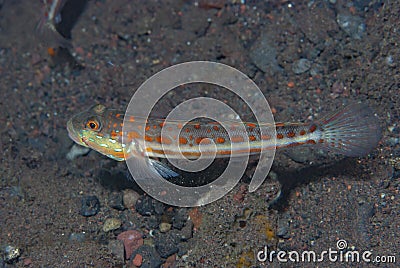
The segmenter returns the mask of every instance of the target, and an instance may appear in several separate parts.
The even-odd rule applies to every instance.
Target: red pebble
[[[125,259],[129,259],[133,252],[137,249],[142,245],[143,245],[143,241],[142,234],[139,232],[135,230],[129,230],[122,233],[117,236],[117,239],[123,241],[124,246],[125,250]]]
[[[31,258],[26,258],[25,260],[24,258],[23,265],[26,266],[30,266],[33,262]]]
[[[142,255],[138,254],[136,254],[132,262],[133,265],[137,267],[140,267],[142,263],[143,259]]]

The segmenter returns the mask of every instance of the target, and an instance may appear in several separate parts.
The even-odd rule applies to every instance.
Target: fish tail
[[[72,48],[72,44],[71,41],[64,37],[58,32],[53,24],[45,19],[46,18],[42,18],[37,25],[36,30],[42,42],[51,47],[56,46],[58,46],[68,48]]]
[[[381,138],[381,131],[378,119],[374,114],[372,110],[364,104],[355,103],[347,106],[323,118],[316,123],[319,125],[321,132],[322,145],[329,150],[351,157],[358,157],[367,155],[370,151],[376,147]]]

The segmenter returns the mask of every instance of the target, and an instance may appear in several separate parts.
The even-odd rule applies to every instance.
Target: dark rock
[[[162,203],[154,199],[149,196],[143,196],[138,200],[137,201],[135,207],[137,212],[140,214],[144,216],[148,216],[156,214],[157,215],[162,215],[164,211],[165,207]]]
[[[187,254],[187,253],[191,248],[190,244],[186,242],[183,242],[178,245],[179,250],[178,251],[178,256],[181,257],[186,254]]]
[[[263,32],[256,40],[251,48],[250,53],[250,57],[252,61],[258,68],[264,72],[272,71],[273,72],[280,71],[281,69],[277,62],[277,54],[276,49],[274,45],[274,35],[267,32]]]
[[[182,229],[186,222],[188,218],[187,210],[185,209],[178,209],[174,215],[173,214],[172,220],[172,224],[173,228],[178,229]]]
[[[160,217],[152,216],[147,219],[146,220],[146,229],[150,230],[155,229],[157,229],[159,226],[161,222],[161,218]]]
[[[86,196],[81,199],[81,207],[80,214],[83,216],[88,217],[96,215],[99,212],[100,208],[100,203],[97,197],[95,196]]]
[[[112,208],[117,210],[122,211],[126,208],[125,207],[123,203],[123,196],[121,192],[112,192],[109,196],[109,203]]]
[[[162,215],[164,213],[165,205],[162,203],[154,199],[152,199],[153,201],[153,205],[155,214],[158,215]]]
[[[139,253],[142,257],[142,263],[140,267],[143,268],[153,268],[160,267],[163,262],[158,253],[155,249],[154,247],[145,244],[140,247],[132,253],[131,258],[132,260]]]
[[[349,14],[338,14],[337,17],[337,22],[341,29],[345,32],[351,37],[355,39],[361,39],[363,36],[366,29],[366,26],[364,22],[364,19],[360,17],[351,15]]]
[[[186,241],[192,238],[193,232],[193,222],[190,220],[188,220],[183,228],[182,227],[181,234],[181,239],[182,241]]]
[[[167,233],[160,233],[156,236],[155,241],[155,248],[162,258],[166,258],[171,255],[177,253],[179,250],[178,245],[181,239],[180,238],[181,236],[178,231],[174,230],[171,231]]]
[[[124,245],[122,241],[118,240],[111,240],[108,245],[108,248],[112,254],[116,257],[116,259],[122,262],[124,262]]]
[[[290,217],[286,214],[283,214],[281,218],[278,219],[277,226],[277,230],[276,234],[279,238],[283,238],[286,239],[290,238],[290,234],[288,233],[289,229],[289,221]]]

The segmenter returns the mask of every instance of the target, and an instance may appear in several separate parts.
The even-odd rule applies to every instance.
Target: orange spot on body
[[[150,130],[150,126],[146,126],[145,129],[145,131],[149,131]]]
[[[135,131],[130,131],[132,132],[128,132],[127,136],[129,139],[133,139],[141,137],[140,136],[140,135],[139,133]]]
[[[250,128],[255,128],[256,126],[256,124],[252,123],[247,123],[247,126]]]
[[[165,123],[165,120],[163,123],[162,121],[159,125],[161,128],[164,127]]]
[[[221,137],[217,137],[219,138],[216,138],[216,142],[219,143],[224,143],[225,142],[225,138]]]
[[[152,137],[145,135],[145,141],[152,142],[154,139]]]
[[[114,129],[118,127],[118,124],[116,123],[114,123],[113,126]]]
[[[299,135],[303,136],[304,134],[305,136],[306,132],[305,130],[301,130],[299,133]]]
[[[170,138],[166,137],[157,136],[156,139],[157,142],[162,144],[166,144],[168,145],[172,143],[172,140]]]
[[[315,144],[317,143],[313,140],[309,140],[305,143],[310,144]]]
[[[213,128],[215,131],[219,131],[219,127],[217,126],[213,126]]]
[[[275,122],[275,127],[279,128],[277,127],[283,127],[286,125],[283,123],[278,123],[280,122],[276,123]]]
[[[317,128],[317,126],[315,125],[311,125],[309,129],[309,133],[313,133]]]
[[[179,137],[179,143],[182,144],[187,144],[187,142],[188,142],[186,138],[182,137]]]
[[[110,135],[112,139],[116,139],[118,136],[119,135],[115,132],[117,131],[112,130]]]
[[[119,119],[120,118],[124,115],[122,114],[116,114],[115,117]]]
[[[249,138],[250,141],[256,141],[256,137],[254,135],[250,135]]]
[[[291,131],[287,133],[287,137],[290,138],[292,138],[296,136],[297,135],[293,132]]]
[[[47,50],[48,54],[52,57],[54,57],[56,54],[56,52],[54,48],[49,47]]]
[[[200,129],[200,123],[199,125],[198,123],[194,125],[195,130],[196,129]]]
[[[283,139],[284,138],[283,134],[279,133],[277,135],[277,139]]]

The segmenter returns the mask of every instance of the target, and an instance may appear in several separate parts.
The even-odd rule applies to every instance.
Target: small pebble
[[[17,247],[9,245],[7,245],[4,250],[4,261],[9,264],[13,263],[17,261],[21,254],[21,250]]]
[[[142,264],[143,259],[142,255],[138,254],[137,253],[132,261],[132,264],[136,266],[136,267],[140,267]]]
[[[274,35],[268,32],[264,32],[258,37],[252,46],[249,54],[252,61],[258,68],[264,72],[271,71],[275,72],[276,71],[280,71],[281,69],[277,61],[277,54],[276,49],[274,45]]]
[[[397,65],[395,60],[394,59],[392,55],[388,55],[385,59],[386,63],[388,66],[393,68],[397,66],[395,65]]]
[[[173,228],[181,230],[185,224],[186,220],[187,222],[188,216],[187,209],[183,208],[177,210],[176,211],[172,218],[172,222]]]
[[[83,233],[71,233],[69,236],[69,241],[76,242],[82,242],[84,241],[86,237],[86,233],[82,232]]]
[[[122,233],[117,236],[117,239],[123,241],[124,246],[125,250],[125,258],[129,260],[133,252],[143,245],[143,238],[142,234],[138,231],[134,230],[129,230]]]
[[[136,211],[140,214],[144,216],[157,215],[162,215],[163,213],[165,208],[164,204],[154,199],[149,196],[142,196],[137,201],[135,207]]]
[[[186,241],[192,238],[193,232],[193,222],[190,220],[188,220],[183,228],[182,227],[181,234],[181,239],[182,241]]]
[[[171,228],[172,225],[170,223],[162,222],[159,227],[160,232],[164,233],[168,232]]]
[[[111,240],[108,245],[108,248],[110,251],[116,258],[117,259],[122,262],[124,261],[124,245],[122,241],[120,240]]]
[[[360,17],[346,14],[338,14],[337,17],[337,22],[341,29],[345,32],[351,37],[355,39],[361,39],[366,29],[365,22],[364,24],[364,19]]]
[[[137,201],[140,197],[140,193],[139,195],[136,191],[129,189],[127,189],[123,191],[123,201],[124,207],[128,209],[136,207],[135,206]]]
[[[179,234],[177,230],[173,230],[167,233],[161,233],[156,236],[155,241],[155,246],[157,251],[160,255],[162,258],[166,258],[173,254],[177,253],[179,250],[178,246],[181,239],[180,240],[181,235]]]
[[[160,267],[163,262],[163,261],[160,257],[160,256],[157,252],[154,247],[146,244],[140,247],[132,254],[134,257],[139,254],[142,256],[142,262],[141,267]]]
[[[100,202],[96,196],[86,196],[81,199],[81,207],[80,214],[83,216],[88,217],[96,215],[99,212],[100,208]]]
[[[121,225],[121,220],[120,220],[116,218],[108,218],[104,223],[103,228],[102,228],[104,232],[107,232],[118,229]]]
[[[311,68],[312,62],[307,59],[306,59],[303,58],[296,61],[292,64],[292,70],[295,74],[299,74],[303,73],[307,71]]]
[[[31,258],[25,258],[23,261],[23,265],[25,266],[29,266],[32,265],[33,262]]]
[[[123,211],[125,208],[124,204],[123,203],[123,196],[121,192],[113,192],[109,195],[108,200],[109,198],[109,206],[119,211]]]

